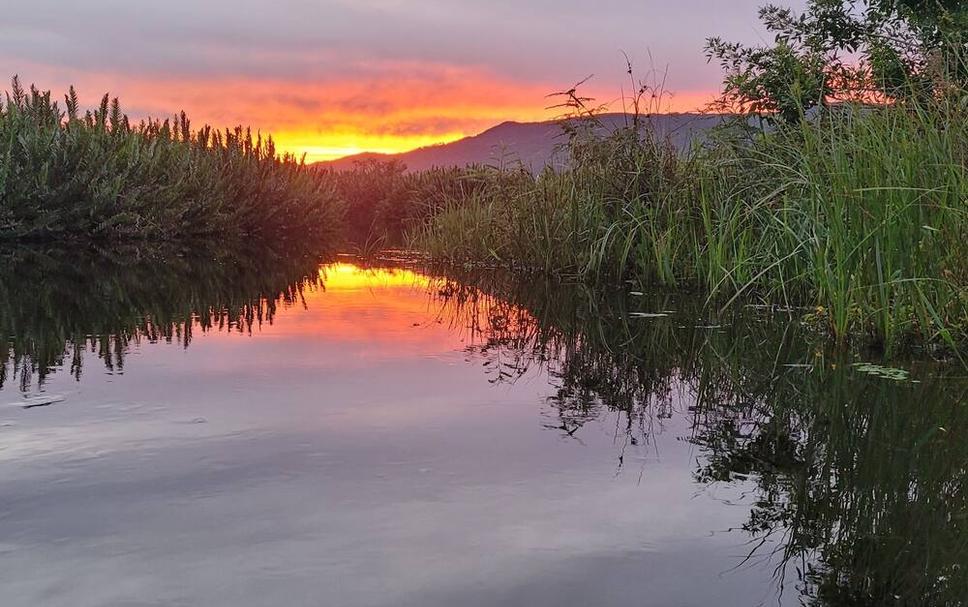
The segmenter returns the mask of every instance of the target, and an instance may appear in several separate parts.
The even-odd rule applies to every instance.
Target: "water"
[[[968,594],[968,499],[966,493],[968,386],[958,367],[921,363],[857,366],[868,359],[831,356],[789,315],[748,308],[742,314],[716,315],[690,297],[625,291],[595,296],[580,286],[470,271],[437,273],[391,260],[369,267],[346,257],[318,268],[315,261],[241,255],[95,256],[17,251],[6,256],[0,274],[0,329],[9,338],[0,397],[0,581],[4,605],[461,606],[929,605],[962,605]]]

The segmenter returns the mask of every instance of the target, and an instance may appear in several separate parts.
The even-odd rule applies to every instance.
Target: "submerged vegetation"
[[[122,111],[119,101],[105,96],[97,109],[82,113],[73,88],[65,97],[63,106],[48,93],[32,87],[25,91],[15,77],[11,91],[0,105],[0,241],[59,241],[80,239],[111,242],[176,241],[205,238],[223,241],[245,238],[318,245],[331,242],[341,228],[342,206],[330,183],[294,157],[277,154],[272,140],[239,128],[222,131],[206,126],[194,130],[184,112],[174,120],[146,120],[134,125]]]

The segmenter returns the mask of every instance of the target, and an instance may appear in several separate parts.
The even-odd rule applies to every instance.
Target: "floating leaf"
[[[910,372],[906,370],[902,369],[881,366],[871,363],[857,363],[852,366],[859,371],[879,378],[888,379],[895,381],[910,381]]]

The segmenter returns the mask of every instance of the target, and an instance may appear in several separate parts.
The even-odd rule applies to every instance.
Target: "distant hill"
[[[401,160],[411,172],[437,167],[466,166],[472,164],[520,163],[535,170],[551,165],[559,165],[564,161],[558,147],[564,142],[562,119],[543,122],[505,122],[476,135],[450,143],[421,148],[408,152],[393,155],[366,153],[347,157],[332,161],[316,163],[318,167],[339,170],[352,169],[355,163],[369,159]],[[712,128],[722,123],[726,116],[695,114],[667,114],[650,117],[657,132],[670,138],[677,146],[684,147],[697,138],[701,138]],[[604,114],[599,117],[605,129],[611,130],[623,126],[631,121],[631,114]]]

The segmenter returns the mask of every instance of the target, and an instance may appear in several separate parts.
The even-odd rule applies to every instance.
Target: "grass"
[[[468,178],[469,172],[456,168],[444,168],[408,173],[402,163],[395,161],[364,160],[356,163],[352,170],[336,171],[325,171],[324,175],[332,182],[337,193],[346,204],[344,231],[348,241],[358,246],[364,252],[372,252],[384,245],[401,243],[409,226],[426,218],[449,200],[466,196],[476,188],[474,180]]]
[[[369,163],[341,174],[311,169],[291,156],[277,154],[271,140],[245,130],[193,129],[187,117],[135,124],[106,96],[98,109],[81,114],[73,89],[65,96],[63,108],[48,92],[24,91],[17,80],[0,111],[0,242],[96,240],[114,242],[260,241],[317,246],[348,236],[368,252],[402,240],[440,260],[494,264],[557,276],[574,276],[598,285],[631,280],[646,285],[701,290],[712,305],[723,307],[752,301],[812,308],[809,321],[842,345],[859,342],[894,352],[912,345],[938,345],[961,356],[968,345],[968,259],[963,250],[968,231],[968,93],[960,89],[927,103],[868,108],[844,106],[772,131],[754,131],[744,122],[723,129],[712,142],[683,151],[654,134],[646,117],[605,135],[590,116],[569,132],[570,167],[536,174],[519,168],[478,167],[407,173],[400,164]]]
[[[15,77],[10,94],[0,106],[0,241],[61,241],[79,239],[119,242],[138,241],[182,241],[190,239],[255,239],[316,244],[334,240],[342,226],[342,204],[330,181],[290,155],[278,155],[272,141],[241,127],[222,131],[206,126],[195,130],[184,112],[174,120],[146,120],[134,125],[121,109],[118,100],[105,96],[97,109],[82,114],[73,88],[65,97],[63,105],[33,87],[25,91]]]
[[[892,351],[916,344],[939,344],[949,351],[963,351],[968,341],[968,257],[963,253],[968,227],[968,95],[960,95],[925,106],[845,107],[768,132],[752,131],[744,123],[723,131],[715,142],[683,153],[653,135],[649,127],[621,129],[604,137],[575,133],[570,144],[573,161],[570,169],[540,173],[481,169],[464,177],[481,183],[468,195],[450,197],[410,232],[411,245],[442,260],[507,265],[600,283],[632,279],[643,284],[702,290],[713,304],[725,306],[749,300],[814,308],[811,321],[841,344],[856,340]]]

